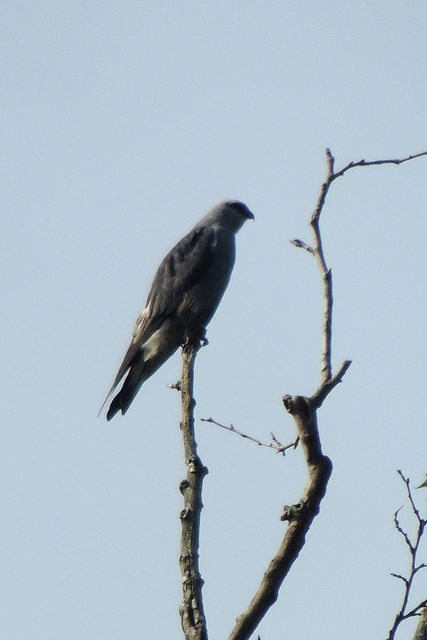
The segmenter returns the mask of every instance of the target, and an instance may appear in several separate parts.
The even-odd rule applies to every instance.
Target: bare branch
[[[394,522],[396,530],[402,535],[410,552],[411,562],[409,576],[406,578],[399,574],[393,573],[391,575],[396,578],[400,579],[404,584],[404,590],[401,607],[395,617],[394,622],[389,632],[387,640],[393,640],[397,630],[402,621],[421,614],[427,603],[425,599],[409,611],[407,608],[410,592],[416,573],[427,566],[423,563],[416,565],[417,553],[427,521],[422,519],[416,506],[413,499],[410,487],[409,478],[406,478],[399,469],[397,472],[406,486],[408,498],[413,512],[418,522],[416,537],[414,542],[411,541],[408,534],[404,531],[398,520],[398,514],[402,507],[397,510],[394,515]],[[416,636],[421,640],[421,635],[418,635],[418,628]],[[423,626],[419,625],[420,629]]]
[[[423,156],[427,156],[427,151],[425,151],[420,153],[411,155],[406,157],[402,159],[393,159],[370,161],[366,161],[363,159],[357,162],[351,162],[347,165],[341,170],[333,174],[333,180],[344,175],[347,171],[353,168],[357,167],[361,167],[376,166],[390,164],[398,165]]]
[[[321,373],[321,379],[323,383],[329,380],[332,376],[331,347],[333,297],[331,272],[327,265],[322,244],[319,221],[321,213],[325,204],[329,188],[336,179],[342,176],[352,168],[384,165],[391,164],[398,165],[420,157],[427,156],[427,151],[411,155],[401,159],[392,159],[369,161],[361,160],[357,162],[351,162],[339,171],[335,171],[335,159],[330,149],[326,149],[327,171],[326,180],[322,185],[318,199],[310,221],[314,238],[313,248],[301,240],[291,240],[293,245],[304,249],[314,256],[319,267],[323,282],[324,294],[322,340]]]
[[[294,240],[290,240],[291,244],[292,244],[298,248],[301,248],[311,254],[315,254],[313,248],[303,241],[298,239],[292,239]]]
[[[243,438],[253,442],[259,446],[262,446],[274,449],[277,453],[281,453],[285,456],[285,451],[290,448],[296,448],[298,441],[298,437],[291,443],[287,445],[284,445],[277,440],[272,432],[271,435],[273,442],[269,443],[263,442],[251,436],[239,431],[231,424],[227,426],[218,422],[212,418],[201,418],[201,421],[211,423],[242,437]]]
[[[308,252],[312,253],[318,265],[322,279],[323,285],[323,306],[322,341],[321,370],[321,379],[323,383],[332,378],[331,349],[332,323],[333,294],[332,292],[332,276],[330,271],[327,266],[324,254],[319,223],[321,213],[325,203],[327,194],[334,178],[334,157],[328,148],[326,152],[328,171],[326,180],[322,185],[320,193],[313,213],[310,222],[312,229],[314,239],[313,248]],[[292,242],[297,246],[308,247],[303,241],[296,241]]]
[[[194,430],[194,411],[195,401],[193,395],[194,363],[199,345],[188,344],[182,348],[183,365],[181,382],[182,414],[181,428],[183,437],[185,462],[187,467],[186,479],[180,483],[180,490],[184,498],[184,507],[180,515],[182,530],[181,536],[180,563],[182,578],[183,599],[180,608],[181,622],[185,640],[207,640],[206,622],[203,609],[202,592],[203,581],[200,574],[198,559],[200,520],[202,506],[202,489],[203,479],[208,471],[202,464],[198,456]]]
[[[323,403],[327,396],[338,384],[342,382],[342,379],[346,372],[352,364],[351,360],[344,361],[335,375],[321,384],[317,391],[315,392],[311,398],[311,400],[318,409]]]
[[[320,507],[332,469],[332,462],[322,453],[318,430],[316,412],[327,396],[343,378],[351,363],[348,359],[341,366],[336,374],[332,376],[332,363],[331,346],[333,297],[331,272],[327,265],[323,249],[319,222],[329,189],[333,181],[354,167],[393,163],[398,164],[423,155],[427,155],[427,151],[401,160],[390,160],[367,162],[363,160],[351,163],[338,172],[334,169],[335,161],[331,151],[327,148],[326,153],[328,170],[327,177],[323,184],[310,222],[314,238],[313,248],[302,240],[296,239],[291,241],[294,246],[301,248],[315,257],[323,282],[323,308],[321,370],[321,385],[311,398],[299,396],[284,396],[283,401],[286,409],[294,417],[298,434],[295,445],[300,439],[308,468],[308,480],[305,491],[299,503],[291,507],[286,507],[281,519],[290,523],[278,552],[271,562],[258,589],[247,610],[238,619],[228,640],[247,640],[267,611],[277,598],[281,584],[305,542],[305,536]],[[264,443],[237,430],[231,425],[227,427],[211,419],[204,419],[235,433],[260,445],[282,450],[282,446],[272,434],[273,443]],[[405,587],[412,581],[413,575],[408,581],[402,576],[395,574],[405,583]]]
[[[408,498],[410,502],[413,512],[417,519],[420,524],[423,521],[415,504],[413,499],[412,494],[410,489],[409,478],[405,478],[401,470],[397,470],[397,474],[398,473],[405,484],[406,485]]]
[[[322,452],[317,423],[317,411],[327,396],[343,378],[351,363],[348,359],[343,363],[336,374],[332,375],[332,360],[331,347],[333,298],[331,270],[327,266],[323,248],[319,222],[329,189],[333,181],[354,167],[393,163],[398,164],[423,155],[427,155],[427,151],[401,160],[364,162],[352,163],[335,173],[335,161],[331,151],[327,148],[326,155],[328,171],[326,179],[322,186],[310,223],[313,232],[314,242],[312,247],[303,241],[296,239],[291,241],[293,245],[313,255],[318,265],[323,284],[323,310],[321,364],[321,385],[311,398],[287,395],[282,398],[286,409],[294,418],[307,465],[308,479],[304,493],[298,504],[285,508],[281,519],[290,523],[278,551],[270,563],[257,591],[247,610],[237,618],[236,624],[228,640],[247,640],[266,613],[268,609],[277,599],[279,588],[304,544],[306,534],[314,518],[318,514],[332,469],[332,463]]]
[[[408,580],[399,574],[393,573],[389,574],[393,577],[400,579],[407,585],[408,581]]]
[[[294,441],[287,445],[281,445],[281,444],[272,432],[270,434],[273,441],[274,442],[278,445],[278,454],[283,448],[283,452],[289,448],[293,448],[296,449],[298,445],[299,441],[299,436],[296,437]]]
[[[398,519],[398,514],[402,508],[401,506],[395,513],[394,516],[394,524],[397,531],[401,534],[405,541],[411,553],[413,552],[414,548],[406,532],[402,528]]]
[[[285,396],[283,400],[286,410],[294,417],[308,469],[308,481],[303,495],[298,504],[291,507],[285,507],[281,520],[289,522],[287,530],[278,551],[270,563],[258,589],[247,610],[237,618],[235,626],[228,640],[247,640],[261,620],[270,606],[277,600],[279,589],[305,542],[305,536],[319,510],[332,469],[332,463],[322,452],[317,427],[316,412],[309,399],[298,396]]]
[[[319,217],[314,217],[311,222],[315,239],[314,244],[314,256],[318,264],[322,278],[324,291],[323,300],[323,317],[322,340],[321,373],[322,382],[328,381],[332,376],[331,351],[332,321],[333,296],[332,285],[332,273],[327,267],[324,255],[320,233],[319,224]]]

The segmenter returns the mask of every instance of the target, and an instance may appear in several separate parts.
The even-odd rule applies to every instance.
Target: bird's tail
[[[138,358],[134,358],[134,360],[120,391],[114,397],[107,412],[106,417],[108,421],[114,417],[119,410],[123,415],[125,414],[140,388],[143,384],[153,372],[151,367],[146,365],[150,363],[144,360],[144,351],[142,349]]]
[[[121,389],[113,399],[107,413],[107,420],[111,420],[120,410],[124,415],[144,382],[175,352],[182,340],[182,333],[180,325],[175,322],[174,326],[169,318],[138,350],[130,361],[125,358],[124,363],[120,369],[107,400],[125,373],[129,369]],[[125,364],[127,368],[123,371]]]
[[[122,389],[113,399],[106,415],[107,420],[110,421],[120,410],[124,414],[129,407],[134,397],[135,394],[125,393],[125,389]]]

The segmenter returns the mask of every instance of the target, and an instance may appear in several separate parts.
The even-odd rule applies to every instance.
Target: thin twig
[[[281,444],[272,432],[270,432],[271,437],[274,443],[278,444],[278,453],[283,447],[283,454],[284,456],[284,451],[288,449],[288,448],[292,448],[296,449],[298,445],[299,441],[299,436],[296,437],[294,441],[287,445],[281,445]]]
[[[401,470],[397,470],[397,472],[406,486],[408,498],[411,504],[412,509],[419,523],[423,520],[422,519],[416,506],[413,499],[412,494],[410,489],[409,478],[405,478]]]
[[[295,449],[299,441],[298,437],[291,443],[287,445],[284,445],[277,440],[273,433],[271,433],[272,443],[263,442],[249,435],[242,432],[237,429],[231,424],[227,426],[218,422],[212,418],[201,418],[201,421],[210,423],[214,424],[243,438],[253,442],[259,446],[262,446],[274,449],[278,453],[285,455],[285,451],[290,448],[294,448]]]
[[[396,530],[401,534],[405,541],[411,553],[413,553],[414,549],[414,548],[406,532],[402,528],[398,519],[398,515],[400,511],[403,507],[401,507],[394,513],[394,517],[393,519]]]
[[[401,580],[407,585],[408,581],[407,579],[399,574],[394,573],[390,573],[391,576]]]
[[[402,159],[393,159],[370,161],[366,161],[363,159],[359,161],[355,162],[351,162],[339,171],[333,174],[333,180],[344,175],[347,171],[353,168],[357,167],[361,167],[376,166],[390,164],[399,165],[408,161],[427,155],[427,151],[416,154],[410,155]]]
[[[320,228],[320,216],[325,203],[327,194],[332,183],[334,174],[334,157],[328,148],[326,154],[328,170],[326,181],[323,184],[314,210],[310,222],[314,238],[313,249],[313,255],[318,265],[322,279],[323,285],[323,308],[322,339],[321,362],[321,380],[323,384],[332,378],[332,358],[331,353],[332,343],[331,339],[332,335],[332,319],[333,299],[332,274],[326,263],[323,247]]]
[[[342,364],[338,370],[336,374],[329,379],[323,382],[313,395],[311,396],[311,400],[314,405],[319,408],[329,394],[338,384],[342,382],[343,377],[353,362],[350,360],[345,360]]]
[[[305,542],[305,538],[313,520],[319,511],[321,501],[325,493],[327,485],[332,469],[332,463],[322,452],[317,428],[316,411],[310,403],[309,399],[298,396],[285,396],[283,400],[286,410],[294,417],[298,434],[306,461],[308,470],[308,478],[305,490],[298,504],[291,507],[285,507],[281,520],[288,522],[288,527],[278,551],[269,564],[257,591],[245,612],[238,617],[235,625],[228,640],[248,640],[255,629],[268,610],[277,599],[281,584],[290,570]]]
[[[402,621],[421,614],[427,603],[427,600],[424,600],[410,610],[406,610],[412,585],[417,572],[426,567],[424,563],[417,565],[417,553],[427,521],[422,518],[414,502],[410,487],[409,478],[405,477],[400,469],[397,472],[406,486],[408,499],[410,503],[413,513],[417,520],[418,525],[414,543],[404,530],[399,522],[398,515],[402,507],[395,512],[394,517],[394,524],[396,529],[404,539],[410,553],[411,559],[411,564],[408,578],[396,573],[390,574],[404,583],[404,591],[400,608],[396,615],[388,636],[386,640],[393,640],[397,630]]]
[[[314,252],[313,248],[303,241],[299,239],[292,239],[294,240],[290,240],[291,244],[292,244],[298,248],[301,248],[314,256]]]
[[[314,238],[313,248],[301,239],[290,240],[294,246],[305,250],[314,256],[317,262],[322,276],[324,292],[323,299],[324,303],[323,310],[322,348],[321,363],[321,382],[327,382],[332,376],[331,347],[332,323],[333,292],[332,287],[332,276],[325,259],[321,237],[319,219],[324,206],[329,189],[333,182],[351,169],[358,167],[365,167],[391,164],[398,165],[420,157],[427,156],[427,151],[416,154],[410,155],[402,159],[392,159],[368,161],[363,159],[356,162],[350,162],[339,171],[335,171],[335,159],[330,149],[326,149],[327,171],[326,179],[321,188],[319,196],[310,221]]]

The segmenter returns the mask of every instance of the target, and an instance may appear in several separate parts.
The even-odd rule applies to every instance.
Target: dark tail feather
[[[106,415],[107,420],[110,421],[114,416],[117,412],[121,410],[121,406],[120,393],[119,394],[115,396],[111,403],[108,411]]]
[[[126,412],[143,381],[139,382],[134,380],[135,376],[131,374],[135,372],[135,364],[141,367],[136,371],[139,372],[144,364],[142,353],[140,350],[139,360],[135,357],[133,362],[128,365],[130,369],[120,392],[113,398],[106,416],[109,421],[117,412],[121,410],[123,415]],[[105,405],[111,396],[126,372],[122,365],[108,394],[98,414],[98,418]]]
[[[106,415],[107,421],[109,421],[115,416],[117,412],[121,411],[123,415],[124,415],[133,400],[133,396],[129,398],[129,394],[124,394],[123,388],[113,399]]]
[[[132,359],[130,363],[126,364],[129,370],[122,387],[118,394],[113,398],[106,416],[107,420],[111,420],[116,413],[120,411],[125,414],[143,383],[175,352],[179,345],[182,337],[180,328],[170,327],[170,321],[167,321],[157,333],[157,339],[152,345],[148,340],[147,347],[143,345]],[[125,375],[126,371],[122,366],[111,391],[113,392],[121,377]]]
[[[123,376],[125,372],[119,372],[103,403],[98,413],[98,417],[100,416],[102,412],[104,407],[116,388],[120,380]],[[120,406],[118,406],[115,411],[111,415],[112,418],[115,414],[120,408]],[[110,406],[109,412],[109,414],[114,403],[114,399]],[[118,397],[117,395],[116,398]],[[110,419],[109,417],[108,420]]]
[[[130,382],[128,377],[119,393],[114,397],[111,403],[106,416],[107,420],[109,421],[115,416],[117,412],[121,411],[123,415],[125,414],[132,402],[135,396],[141,385],[135,386]]]

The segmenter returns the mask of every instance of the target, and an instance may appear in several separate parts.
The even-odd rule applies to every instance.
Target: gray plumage
[[[145,307],[137,319],[131,343],[125,355],[104,405],[127,372],[126,378],[120,391],[113,399],[107,413],[108,421],[119,411],[126,412],[141,386],[181,345],[188,341],[204,340],[206,326],[212,317],[227,287],[235,259],[235,234],[247,219],[254,219],[253,213],[242,202],[228,201],[219,204],[209,211],[196,225],[167,255],[159,266],[149,293]]]

